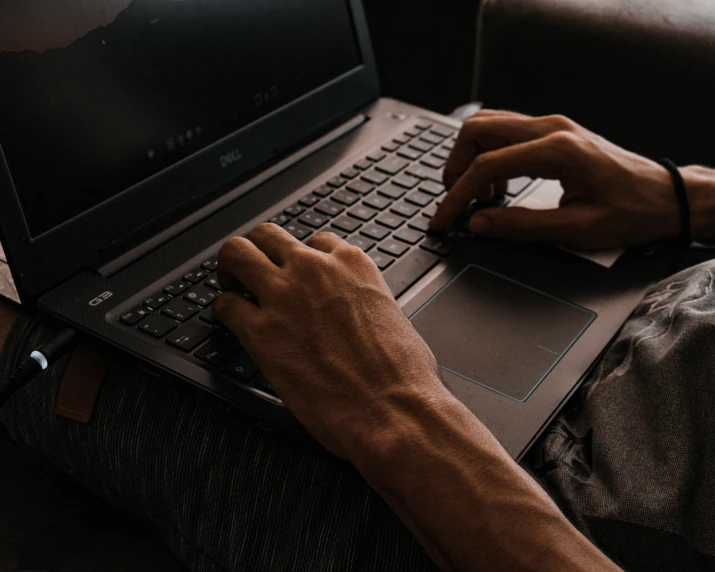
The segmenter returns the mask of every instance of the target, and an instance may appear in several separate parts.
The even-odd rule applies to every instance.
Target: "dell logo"
[[[220,161],[222,168],[226,168],[239,161],[243,158],[241,154],[238,149],[235,149],[220,157]]]
[[[101,294],[100,295],[89,302],[89,305],[93,307],[97,306],[101,304],[113,296],[112,292],[107,291]]]

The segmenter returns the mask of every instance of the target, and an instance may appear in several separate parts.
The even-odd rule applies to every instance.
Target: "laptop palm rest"
[[[410,320],[434,352],[441,369],[520,402],[525,401],[587,328],[596,316],[592,312],[477,266],[469,265],[416,312]]]

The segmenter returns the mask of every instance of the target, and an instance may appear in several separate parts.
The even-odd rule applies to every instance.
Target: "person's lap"
[[[179,388],[159,383],[133,364],[115,363],[104,381],[91,422],[86,425],[55,417],[51,412],[62,364],[14,398],[2,412],[14,439],[105,497],[149,520],[163,535],[170,548],[192,569],[203,570],[421,570],[434,568],[417,542],[354,469],[309,454],[218,408],[191,398]],[[708,414],[715,402],[715,383],[711,383],[715,352],[707,352],[715,340],[715,264],[691,270],[656,287],[632,318],[602,363],[526,460],[529,469],[559,502],[567,515],[611,556],[632,570],[672,569],[657,548],[676,558],[680,569],[714,563],[715,545],[708,523],[715,522],[715,460],[715,423]],[[0,361],[0,379],[5,381],[17,356],[45,332],[28,319],[22,319],[11,336]]]

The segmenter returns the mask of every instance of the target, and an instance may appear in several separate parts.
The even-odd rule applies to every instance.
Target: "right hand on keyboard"
[[[532,210],[516,207],[505,209],[484,209],[473,215],[468,229],[476,235],[520,241],[544,241],[574,248],[590,249],[611,248],[643,244],[678,235],[680,227],[678,205],[668,171],[653,161],[624,150],[561,116],[535,118],[504,111],[483,111],[464,123],[445,169],[445,183],[450,190],[430,223],[434,230],[444,229],[466,210],[472,200],[487,201],[504,192],[504,182],[522,176],[560,180],[564,189],[560,209]]]
[[[245,238],[234,238],[225,243],[219,254],[219,278],[224,292],[214,304],[214,315],[237,336],[285,404],[313,436],[334,454],[356,462],[356,457],[379,446],[381,435],[391,435],[406,416],[404,408],[414,413],[428,395],[431,404],[455,402],[453,398],[440,382],[435,357],[397,304],[374,262],[360,249],[330,233],[316,233],[305,245],[275,224],[261,224]],[[255,297],[256,303],[247,300],[242,294],[245,286]]]

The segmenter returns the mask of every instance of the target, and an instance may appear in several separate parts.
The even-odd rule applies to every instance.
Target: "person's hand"
[[[676,237],[680,229],[678,205],[669,172],[657,163],[622,149],[564,117],[554,116],[535,118],[510,112],[482,111],[464,123],[445,169],[444,180],[449,191],[431,222],[432,229],[439,230],[448,226],[465,211],[472,200],[487,201],[506,190],[506,181],[522,176],[559,180],[565,190],[558,209],[532,210],[516,207],[483,209],[470,219],[468,228],[474,235],[520,241],[547,242],[574,248],[595,249],[647,244],[656,240]]]
[[[396,303],[376,266],[366,254],[331,233],[317,233],[304,245],[276,224],[261,224],[245,238],[231,238],[219,251],[219,279],[224,292],[214,305],[214,315],[237,336],[288,408],[315,438],[334,454],[353,461],[367,447],[379,446],[380,436],[395,429],[400,411],[420,407],[448,393],[439,380],[435,357]],[[257,306],[240,294],[246,288],[257,298]]]

